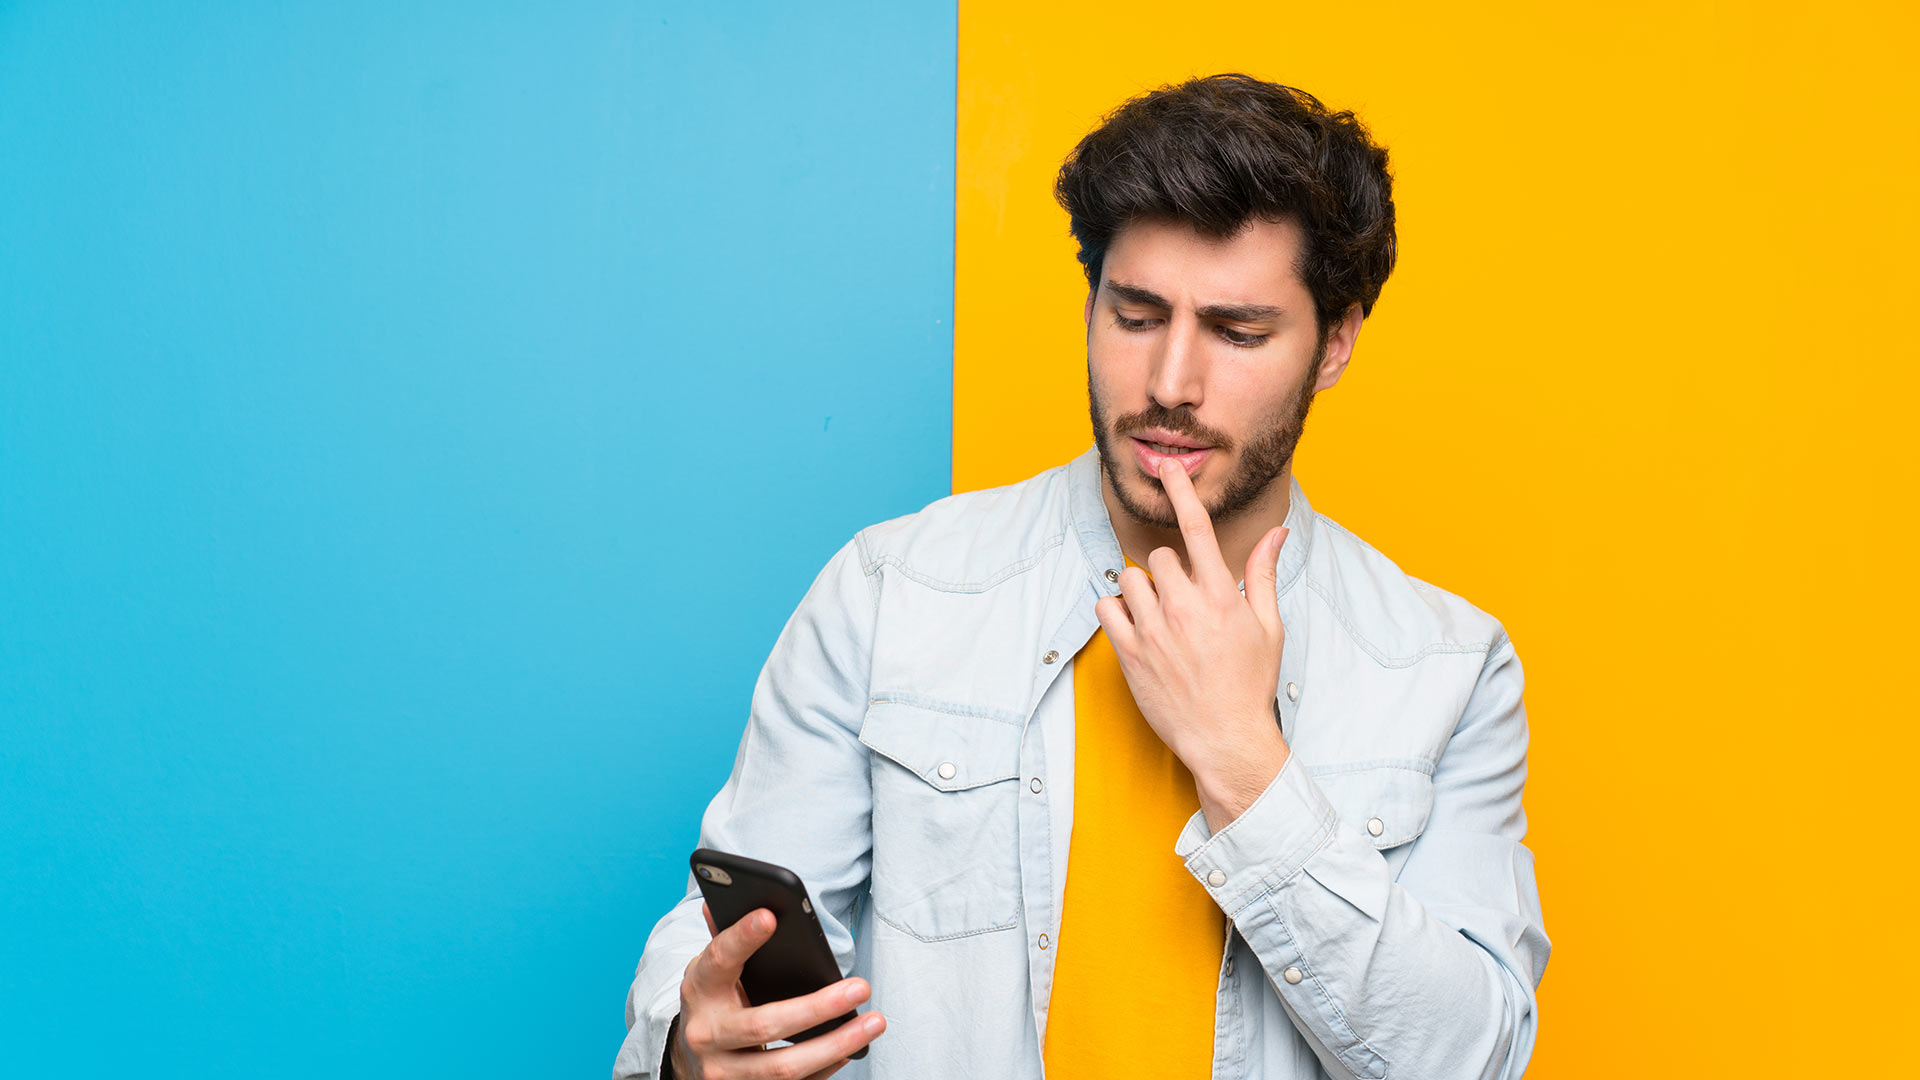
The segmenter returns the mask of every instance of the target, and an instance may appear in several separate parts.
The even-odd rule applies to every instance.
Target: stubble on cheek
[[[1129,437],[1116,431],[1117,426],[1132,430],[1159,425],[1204,439],[1217,447],[1219,456],[1230,456],[1219,492],[1213,500],[1203,500],[1210,518],[1217,524],[1243,514],[1290,465],[1314,397],[1312,386],[1317,377],[1320,357],[1316,357],[1303,381],[1273,415],[1242,445],[1176,412],[1154,406],[1114,421],[1107,415],[1089,369],[1088,385],[1089,411],[1097,449],[1109,483],[1122,509],[1141,524],[1168,530],[1179,526],[1160,481],[1145,474],[1132,456]]]

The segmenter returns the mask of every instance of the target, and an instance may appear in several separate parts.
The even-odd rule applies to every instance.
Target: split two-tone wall
[[[1891,5],[1377,6],[1363,10],[1223,3],[1202,12],[1128,3],[1051,9],[969,0],[959,5],[174,5],[146,8],[13,3],[0,11],[0,1055],[18,1076],[598,1075],[612,1061],[625,985],[650,923],[679,892],[700,806],[726,773],[756,667],[817,567],[855,529],[954,491],[1022,478],[1086,444],[1079,272],[1048,184],[1071,142],[1120,98],[1190,74],[1237,69],[1293,83],[1360,112],[1395,155],[1403,253],[1345,381],[1317,404],[1298,468],[1316,503],[1405,566],[1504,618],[1527,666],[1534,747],[1528,803],[1554,955],[1535,1076],[1801,1073],[1884,1067],[1882,1034],[1916,1010],[1903,847],[1914,585],[1911,545],[1915,148],[1914,25]]]

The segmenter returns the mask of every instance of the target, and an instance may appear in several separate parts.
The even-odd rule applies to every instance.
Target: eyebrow
[[[1238,303],[1214,303],[1197,309],[1196,314],[1203,318],[1241,322],[1278,321],[1286,315],[1285,309],[1276,306]],[[1171,311],[1174,305],[1150,289],[1109,279],[1105,283],[1110,292],[1124,301]]]

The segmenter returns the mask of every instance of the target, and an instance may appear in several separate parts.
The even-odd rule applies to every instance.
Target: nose
[[[1151,372],[1149,393],[1155,402],[1167,409],[1198,407],[1201,403],[1204,374],[1204,360],[1196,321],[1174,315],[1168,319],[1167,332],[1160,337]]]

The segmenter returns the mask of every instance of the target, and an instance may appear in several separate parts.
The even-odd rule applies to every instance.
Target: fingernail
[[[872,1033],[880,1031],[884,1022],[878,1013],[869,1013],[862,1022],[866,1031]]]
[[[773,929],[775,921],[774,916],[769,912],[763,912],[756,918],[756,928],[762,931],[769,931]]]
[[[857,982],[849,982],[843,990],[843,995],[848,1004],[857,1004],[866,997],[865,987]]]

